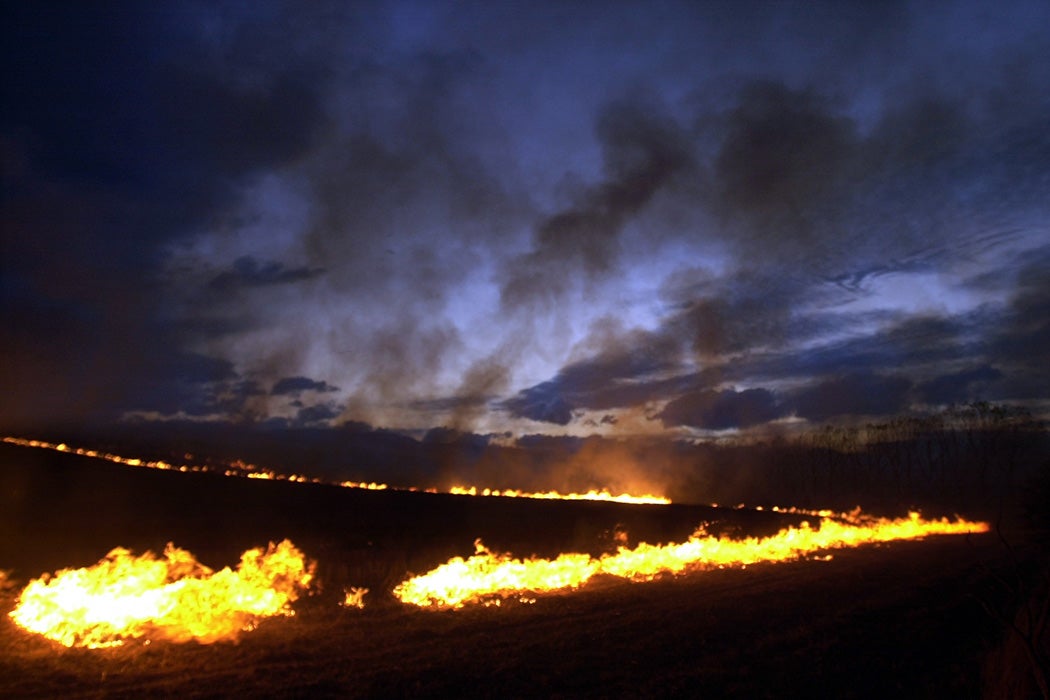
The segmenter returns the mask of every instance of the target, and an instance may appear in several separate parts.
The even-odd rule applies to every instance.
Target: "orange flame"
[[[359,587],[351,587],[344,590],[344,600],[339,604],[344,607],[361,609],[365,608],[364,597],[369,591],[369,588]]]
[[[509,555],[493,553],[476,539],[476,554],[466,559],[457,556],[426,574],[402,582],[393,591],[394,596],[403,602],[425,607],[458,608],[469,602],[486,602],[500,598],[521,597],[526,593],[578,588],[599,571],[600,563],[588,554],[566,553],[553,560],[536,558],[526,560],[514,559]]]
[[[734,540],[710,535],[701,527],[685,542],[662,545],[640,544],[632,549],[622,546],[614,553],[595,558],[587,554],[563,554],[553,560],[539,558],[515,559],[507,554],[494,554],[476,540],[476,554],[466,559],[456,557],[427,573],[404,581],[393,590],[394,596],[405,603],[437,609],[457,609],[472,603],[499,604],[500,599],[519,598],[531,603],[530,594],[580,588],[596,575],[603,574],[639,581],[650,580],[664,574],[677,574],[714,568],[741,567],[760,562],[778,562],[798,559],[827,550],[901,539],[915,539],[933,535],[987,532],[989,524],[962,520],[925,520],[917,513],[898,519],[875,519],[855,513],[839,515],[848,522],[825,519],[817,530],[805,522],[798,527],[788,527],[769,537]]]
[[[479,489],[473,486],[452,486],[448,492],[454,495],[487,496],[524,498],[551,500],[585,500],[608,501],[638,504],[671,504],[670,500],[664,497],[649,494],[639,495],[623,494],[615,495],[604,489],[600,490],[593,489],[584,493],[563,493],[553,490],[541,492],[529,492],[512,489],[502,490],[485,488]]]
[[[289,540],[244,552],[236,571],[227,567],[215,572],[198,562],[191,553],[168,544],[160,559],[150,551],[136,557],[125,548],[114,548],[100,563],[88,568],[59,570],[53,577],[45,575],[28,583],[10,616],[24,630],[40,634],[65,646],[95,648],[121,646],[126,640],[139,638],[208,643],[235,638],[239,632],[252,630],[263,617],[294,614],[291,605],[313,580],[313,566]]]
[[[290,481],[300,483],[329,483],[345,488],[372,490],[383,490],[438,493],[437,489],[412,487],[404,488],[392,487],[384,483],[347,481],[329,482],[296,474],[286,475],[237,460],[221,471],[200,465],[176,465],[160,460],[146,460],[124,457],[110,453],[82,448],[72,448],[64,444],[10,437],[4,437],[1,441],[21,446],[47,449],[100,459],[129,466],[186,472],[220,473],[226,476],[266,480]],[[607,490],[592,490],[585,493],[572,493],[564,494],[557,491],[529,492],[511,489],[503,490],[465,486],[454,486],[447,492],[456,495],[517,497],[524,498],[570,500],[595,500],[639,504],[671,504],[670,500],[664,497],[647,494],[637,496],[628,494],[613,495]]]

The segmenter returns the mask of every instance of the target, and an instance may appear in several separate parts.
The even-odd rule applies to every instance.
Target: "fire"
[[[362,482],[344,481],[339,483],[339,486],[347,488],[370,490],[386,490],[390,487],[385,483],[369,482]]]
[[[344,600],[340,605],[344,607],[361,609],[365,608],[364,597],[370,590],[364,587],[351,587],[344,590]]]
[[[192,640],[203,643],[234,639],[240,632],[254,629],[263,617],[294,615],[291,605],[312,582],[314,565],[288,540],[278,543],[244,552],[236,571],[227,567],[215,572],[198,562],[191,553],[168,544],[161,558],[148,551],[137,557],[125,548],[115,548],[94,567],[67,569],[33,580],[24,588],[10,617],[25,630],[40,634],[65,646],[95,648],[119,646],[129,639],[164,639],[180,642]]]
[[[873,543],[938,535],[986,532],[989,524],[962,520],[925,520],[917,512],[898,519],[871,518],[856,512],[823,519],[817,530],[805,522],[798,527],[788,527],[769,537],[734,540],[710,535],[701,527],[686,542],[661,545],[642,543],[633,549],[622,546],[615,552],[596,558],[586,554],[563,554],[554,560],[538,558],[516,559],[507,554],[492,553],[477,540],[475,555],[465,559],[457,557],[423,575],[406,580],[396,587],[392,593],[402,602],[437,609],[457,609],[471,603],[498,604],[501,599],[517,598],[531,602],[530,595],[579,588],[595,576],[602,574],[638,581],[651,580],[663,574],[678,574],[715,568],[742,567],[761,562],[779,562],[799,559],[829,550]]]
[[[513,559],[510,555],[493,553],[477,539],[475,543],[476,554],[466,559],[456,557],[426,574],[408,580],[398,585],[393,592],[400,601],[424,607],[459,608],[469,602],[488,602],[501,598],[522,597],[525,593],[576,588],[582,585],[599,571],[600,562],[586,554],[566,553],[553,560],[535,558],[527,560]]]
[[[1,441],[21,446],[48,449],[80,455],[129,466],[185,472],[198,472],[219,473],[227,476],[253,479],[290,481],[298,483],[328,483],[345,488],[369,490],[383,490],[438,493],[437,489],[412,487],[402,488],[390,486],[384,483],[347,481],[329,482],[296,474],[286,475],[237,460],[222,471],[202,465],[177,465],[161,460],[144,460],[83,448],[72,448],[65,444],[11,437],[4,437]],[[465,486],[454,486],[447,492],[456,495],[517,497],[522,498],[572,500],[595,500],[639,504],[671,504],[670,499],[650,494],[634,495],[623,493],[615,496],[607,490],[591,490],[585,493],[561,493],[557,491],[531,492],[511,489],[503,490]]]
[[[604,489],[600,490],[593,489],[584,493],[562,493],[553,490],[541,492],[529,492],[511,489],[503,490],[461,486],[453,486],[448,492],[455,495],[486,496],[495,496],[540,499],[612,501],[622,503],[645,504],[671,504],[670,499],[649,494],[639,495],[634,495],[623,493],[615,495]]]

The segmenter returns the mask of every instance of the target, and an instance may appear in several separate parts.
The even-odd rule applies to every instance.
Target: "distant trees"
[[[1027,408],[984,402],[950,407],[936,414],[896,417],[886,421],[855,425],[827,425],[793,436],[780,436],[758,444],[723,446],[704,455],[704,468],[725,471],[719,465],[744,465],[750,477],[744,484],[737,475],[703,480],[714,487],[711,499],[720,502],[742,501],[755,503],[766,499],[776,504],[821,507],[883,506],[895,509],[918,506],[963,509],[999,510],[1007,500],[1016,505],[1021,486],[1050,452],[1050,442],[1046,422],[1035,418]],[[739,493],[718,494],[719,484],[739,487]]]

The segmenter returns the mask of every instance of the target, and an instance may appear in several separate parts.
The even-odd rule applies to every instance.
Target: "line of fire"
[[[159,556],[149,551],[137,554],[118,545],[94,566],[61,569],[32,580],[21,589],[9,617],[18,627],[64,646],[100,649],[157,641],[210,643],[234,640],[258,627],[265,619],[294,616],[296,600],[314,593],[317,563],[287,539],[245,551],[237,565],[214,570],[199,562],[192,553],[170,543]],[[764,536],[735,536],[710,531],[702,522],[685,541],[628,544],[626,532],[616,532],[612,548],[597,555],[585,552],[562,552],[552,557],[516,557],[507,552],[493,551],[477,538],[473,556],[456,556],[420,575],[408,575],[388,592],[402,604],[433,610],[535,604],[540,597],[581,590],[595,580],[649,581],[712,570],[800,560],[829,561],[837,550],[945,535],[969,535],[989,531],[989,523],[961,518],[926,519],[917,511],[900,518],[874,517],[857,509],[847,512],[776,507],[773,511],[805,519]],[[73,454],[125,466],[186,473],[201,472],[230,477],[320,484],[320,480],[295,475],[285,476],[240,462],[225,469],[146,460],[57,443],[6,437],[7,444]],[[597,501],[656,508],[671,506],[670,499],[651,494],[529,492],[461,486],[450,489],[448,495],[463,497],[526,498],[551,501]],[[362,586],[347,586],[338,605],[348,609],[365,608],[368,598],[380,594]],[[390,491],[386,484],[343,481],[328,485],[364,491]],[[436,490],[407,488],[400,490],[436,495]]]

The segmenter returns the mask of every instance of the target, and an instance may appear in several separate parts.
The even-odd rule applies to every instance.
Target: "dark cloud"
[[[0,310],[7,335],[0,353],[0,422],[29,424],[135,411],[264,420],[298,398],[301,422],[320,425],[336,414],[394,425],[407,410],[462,431],[490,413],[568,426],[586,411],[642,410],[670,425],[709,428],[756,426],[792,408],[809,421],[906,409],[909,401],[1045,398],[1050,380],[1039,349],[1050,344],[1045,232],[1050,184],[1045,3],[1017,0],[997,14],[978,3],[806,4],[663,5],[652,12],[617,3],[598,14],[580,5],[518,9],[440,4],[421,13],[379,5],[301,7],[265,0],[247,11],[236,3],[62,5],[8,2],[2,9],[3,109],[0,118],[2,232]],[[333,402],[311,407],[299,392],[329,393]]]
[[[299,409],[293,422],[297,426],[312,426],[325,425],[331,420],[338,417],[342,412],[343,408],[334,404],[315,404],[317,405],[306,406]]]
[[[781,346],[804,341],[826,330],[827,322],[816,315],[800,313],[796,310],[811,298],[810,284],[789,269],[773,275],[768,269],[744,268],[713,281],[702,273],[680,272],[668,281],[664,293],[673,312],[666,315],[661,332],[680,341],[691,356],[709,366],[718,363],[725,355],[750,351],[760,347]]]
[[[1047,363],[1045,348],[1050,347],[1050,284],[1045,273],[1050,257],[1050,246],[1031,256],[1029,262],[1019,271],[1017,291],[1007,307],[990,327],[983,350],[988,358],[1004,369],[1005,376],[997,391],[986,398],[1001,400],[1007,398],[1044,400],[1050,391],[1050,367]]]
[[[503,402],[502,407],[513,415],[536,421],[560,425],[566,425],[572,421],[574,407],[565,400],[555,382],[545,382],[519,392],[516,396]]]
[[[1044,356],[1038,349],[1050,347],[1050,278],[1046,273],[1050,260],[1050,244],[1036,254],[1032,255],[1028,263],[1020,270],[1017,290],[1003,314],[997,328],[998,332],[992,336],[989,352],[994,356],[1016,364],[1031,372],[1045,373],[1047,369]]]
[[[499,405],[513,415],[564,425],[572,421],[572,412],[577,409],[599,410],[635,405],[665,396],[670,386],[678,386],[679,380],[657,379],[663,372],[679,367],[681,343],[673,336],[641,332],[618,333],[614,330],[606,332],[600,324],[595,341],[602,349],[601,353],[562,368],[553,379],[525,389]]]
[[[756,388],[738,392],[734,390],[716,391],[706,390],[683,395],[670,401],[659,415],[665,426],[687,426],[710,430],[722,430],[734,428],[745,428],[769,422],[786,415],[785,409],[771,391]]]
[[[1019,210],[1045,206],[1038,192],[1048,168],[1036,163],[1049,148],[1044,127],[1036,126],[1034,108],[1016,109],[998,95],[1004,80],[1016,83],[1020,95],[1034,95],[1037,89],[1028,70],[1019,77],[1006,58],[999,55],[978,73],[968,94],[956,94],[953,82],[887,93],[879,111],[866,115],[873,125],[866,127],[839,99],[810,87],[799,89],[779,81],[763,80],[744,85],[735,96],[735,105],[710,122],[716,145],[711,164],[711,205],[730,232],[728,239],[755,264],[767,263],[780,270],[794,265],[808,274],[857,281],[874,271],[901,270],[936,265],[972,246],[975,252]]]
[[[892,314],[889,318],[880,318],[868,332],[857,333],[839,341],[826,342],[814,348],[802,350],[793,347],[783,352],[766,354],[736,370],[752,376],[766,377],[815,377],[856,372],[877,372],[883,368],[910,368],[914,371],[926,372],[928,366],[972,358],[977,349],[966,342],[973,328],[987,322],[983,311],[960,317]]]
[[[237,76],[217,76],[213,65],[201,65],[188,68],[173,65],[160,75],[156,105],[165,133],[171,140],[165,145],[195,170],[210,176],[234,176],[265,167],[280,167],[306,152],[323,121],[319,93],[321,82],[315,69],[268,74],[264,80],[248,85],[237,82]]]
[[[574,204],[542,221],[535,231],[532,250],[509,261],[501,291],[501,302],[504,310],[537,302],[548,308],[579,281],[610,273],[616,268],[620,250],[619,237],[629,218],[635,215],[677,174],[690,163],[689,146],[680,128],[656,106],[625,101],[609,104],[598,118],[596,132],[602,147],[605,179],[576,195]]]
[[[305,391],[312,391],[325,393],[338,391],[338,387],[331,386],[327,382],[315,380],[301,376],[294,377],[286,377],[279,380],[274,384],[271,390],[271,395],[297,395]]]
[[[249,87],[207,64],[199,37],[186,23],[188,8],[156,8],[120,3],[69,6],[37,3],[4,5],[3,64],[11,68],[3,80],[5,109],[0,117],[0,142],[4,155],[2,198],[3,230],[0,278],[5,278],[2,303],[5,325],[23,328],[0,353],[5,392],[0,421],[51,423],[109,416],[150,405],[175,408],[181,399],[189,412],[204,411],[182,352],[187,349],[160,292],[159,273],[169,246],[191,235],[237,201],[236,179],[290,160],[307,144],[320,118],[312,85],[290,76],[264,77]]]
[[[988,397],[988,386],[1002,378],[1004,373],[989,365],[983,365],[975,368],[944,374],[924,382],[916,387],[917,394],[923,402],[931,404],[960,404]]]
[[[798,416],[817,423],[848,416],[885,416],[899,414],[909,407],[908,395],[913,383],[905,377],[857,373],[820,380],[810,387],[798,391],[789,396],[788,402]]]
[[[134,368],[137,374],[152,377],[154,381],[148,384],[134,384],[122,390],[121,399],[114,409],[121,408],[128,411],[155,412],[163,415],[183,413],[190,416],[204,416],[226,412],[234,407],[229,399],[223,400],[219,395],[227,386],[236,385],[242,392],[250,391],[251,387],[240,382],[237,374],[229,361],[192,353],[183,353],[178,351],[148,359],[148,366]]]
[[[781,84],[762,81],[746,86],[741,92],[738,104],[727,116],[728,125],[714,163],[716,205],[723,214],[744,217],[754,231],[763,233],[765,238],[793,248],[811,250],[811,237],[820,233],[816,217],[827,214],[850,180],[856,154],[858,137],[852,120],[836,114],[824,99],[810,91],[794,91]]]
[[[411,284],[420,307],[442,300],[451,280],[459,279],[472,260],[445,257],[445,251],[466,252],[461,245],[474,237],[498,236],[506,230],[505,220],[517,205],[503,189],[500,174],[492,171],[477,149],[487,147],[488,128],[472,90],[484,88],[487,79],[481,59],[470,50],[446,50],[382,56],[382,60],[354,56],[331,108],[337,116],[322,147],[316,148],[304,168],[311,219],[304,239],[306,250],[317,265],[330,269],[331,281],[340,291],[364,294],[385,292],[399,269],[413,269]]]
[[[293,283],[310,279],[322,274],[325,270],[305,267],[288,268],[282,262],[272,261],[261,262],[250,256],[243,256],[234,261],[230,269],[223,271],[210,280],[209,286],[216,291],[229,291],[244,287],[258,287]]]
[[[467,369],[454,397],[444,399],[445,405],[441,408],[450,415],[446,425],[457,430],[463,430],[471,428],[475,420],[488,410],[491,403],[495,402],[507,386],[511,372],[504,363],[503,352],[498,355],[486,357],[477,361]],[[432,402],[431,406],[435,408],[439,407],[439,402]]]

